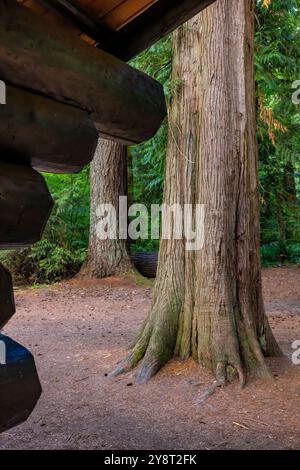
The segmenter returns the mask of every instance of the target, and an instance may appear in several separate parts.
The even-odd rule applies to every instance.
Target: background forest
[[[292,86],[295,81],[300,79],[300,20],[299,16],[300,0],[261,0],[257,2],[256,23],[256,65],[258,134],[261,214],[261,254],[264,265],[295,263],[300,263],[300,104],[293,103],[292,96],[295,91]],[[1,252],[1,261],[19,278],[28,280],[32,283],[56,281],[73,275],[78,272],[86,256],[88,246],[90,193],[89,180],[89,167],[77,175],[57,175],[47,174],[46,179],[51,193],[55,201],[55,206],[42,240],[30,249],[13,252]],[[129,192],[130,202],[138,202],[148,205],[162,202],[163,188],[164,166],[168,134],[168,125],[167,120],[152,140],[128,150]],[[172,38],[168,37],[155,45],[135,59],[131,64],[152,76],[163,84],[169,103],[180,83],[171,83],[172,53]],[[139,251],[158,251],[158,241],[147,240],[135,243],[131,250]]]

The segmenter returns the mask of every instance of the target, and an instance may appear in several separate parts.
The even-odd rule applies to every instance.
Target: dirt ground
[[[36,289],[18,289],[16,293],[17,313],[3,332],[29,348],[34,353],[43,388],[43,395],[29,420],[21,426],[0,435],[0,449],[170,449],[300,449],[300,366],[291,365],[292,342],[300,338],[300,268],[272,268],[264,271],[264,289],[267,311],[276,336],[285,353],[285,358],[268,361],[274,376],[274,382],[264,383],[258,380],[250,380],[243,391],[235,382],[224,389],[220,389],[203,404],[198,399],[214,378],[191,360],[186,362],[172,361],[147,385],[135,385],[134,373],[112,380],[106,376],[126,353],[126,348],[149,310],[151,287],[135,285],[131,280],[113,279],[89,282],[70,281],[53,286]]]

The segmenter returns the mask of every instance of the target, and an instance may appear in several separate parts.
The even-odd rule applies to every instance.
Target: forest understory
[[[149,312],[152,288],[147,280],[144,285],[138,285],[129,277],[89,281],[74,280],[36,289],[20,288],[16,290],[17,313],[4,331],[31,349],[34,353],[44,391],[39,403],[28,422],[0,435],[0,449],[173,449],[297,449],[300,445],[300,425],[298,417],[300,393],[300,366],[291,364],[292,342],[300,339],[300,268],[267,268],[263,272],[264,297],[270,325],[286,357],[267,360],[275,380],[267,384],[259,379],[252,379],[242,391],[237,381],[219,389],[204,402],[200,398],[215,378],[192,360],[181,362],[173,359],[146,385],[136,385],[134,372],[112,379],[107,376],[126,353],[126,349]]]

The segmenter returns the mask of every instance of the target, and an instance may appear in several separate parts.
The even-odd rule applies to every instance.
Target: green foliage
[[[132,201],[142,203],[149,207],[152,204],[158,204],[162,202],[164,172],[168,133],[168,124],[166,119],[154,138],[140,145],[131,148],[132,164]],[[156,44],[140,55],[133,61],[132,65],[148,74],[160,82],[164,87],[168,103],[171,96],[172,41],[170,35]]]
[[[280,242],[274,242],[267,245],[263,245],[261,248],[261,252],[262,264],[265,266],[279,265],[286,264],[296,264],[300,262],[300,244],[290,244],[286,242],[278,241]]]
[[[159,250],[159,240],[154,240],[148,239],[150,240],[138,240],[132,245],[131,250],[133,252],[144,252],[151,253],[158,252]]]
[[[89,232],[89,168],[85,168],[81,173],[74,175],[58,175],[46,174],[46,179],[49,189],[55,202],[55,206],[45,232],[45,237],[51,242],[60,246],[60,247],[73,252],[81,251],[87,248]]]
[[[55,282],[69,277],[76,274],[80,268],[86,256],[86,250],[71,251],[65,248],[61,247],[55,243],[51,243],[45,236],[40,242],[36,244],[30,249],[26,249],[14,251],[8,251],[0,252],[0,261],[10,269],[14,277],[15,281],[27,282],[31,284]]]
[[[300,242],[300,116],[299,112],[300,106],[295,105],[292,101],[293,90],[292,83],[300,79],[300,23],[299,18],[300,4],[299,0],[272,0],[267,8],[261,0],[257,4],[256,61],[256,69],[258,112],[259,165],[261,203],[261,215],[262,243],[267,244],[273,243],[267,251],[274,250],[274,242],[291,244]]]
[[[163,187],[166,155],[168,136],[168,121],[166,119],[154,138],[144,143],[130,149],[131,157],[131,179],[129,189],[131,202],[140,203],[144,204],[149,208],[151,204],[161,204],[163,196]],[[132,63],[133,66],[143,71],[159,81],[163,85],[168,105],[173,92],[173,86],[171,82],[172,56],[172,45],[171,36],[163,39],[143,53],[138,56]],[[131,246],[132,251],[145,251],[147,252],[158,251],[159,247],[159,241],[158,240],[139,240]]]
[[[86,256],[86,250],[82,249],[72,250],[62,247],[44,238],[40,243],[33,247],[29,257],[35,268],[32,274],[34,282],[50,282],[57,281],[61,279],[69,277],[77,273]]]
[[[51,193],[55,201],[55,206],[47,226],[43,239],[31,249],[30,257],[32,262],[36,268],[34,271],[33,276],[35,282],[53,282],[76,274],[79,270],[85,258],[87,251],[89,231],[89,168],[85,168],[81,173],[74,175],[46,175],[46,180]]]

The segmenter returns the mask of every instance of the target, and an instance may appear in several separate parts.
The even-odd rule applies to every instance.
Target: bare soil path
[[[44,391],[37,407],[27,423],[0,435],[0,449],[236,449],[300,449],[300,366],[292,365],[291,356],[293,352],[291,344],[300,337],[300,268],[274,268],[264,270],[264,290],[267,309],[274,332],[287,356],[281,360],[268,360],[274,375],[274,383],[264,383],[258,380],[251,380],[242,392],[234,382],[225,389],[220,389],[203,404],[198,399],[214,378],[191,360],[186,362],[172,361],[146,386],[136,386],[133,373],[116,379],[109,379],[107,375],[124,355],[139,326],[146,316],[150,306],[151,288],[135,285],[132,280],[116,279],[88,282],[71,281],[41,289],[18,289],[16,293],[17,313],[3,332],[26,346],[34,353]]]

